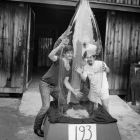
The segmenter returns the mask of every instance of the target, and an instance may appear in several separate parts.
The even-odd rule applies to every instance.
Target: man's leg
[[[34,131],[37,135],[42,136],[43,136],[41,128],[45,115],[47,111],[50,106],[50,96],[52,89],[49,87],[48,87],[46,83],[42,82],[40,82],[39,87],[40,92],[42,101],[42,106],[39,112],[36,117],[34,125]]]

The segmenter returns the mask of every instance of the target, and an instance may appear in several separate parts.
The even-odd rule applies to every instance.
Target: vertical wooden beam
[[[30,38],[31,40],[30,36],[31,32],[30,33],[31,29],[31,9],[30,7],[28,11],[28,15],[27,28],[27,45],[26,58],[28,58],[24,60],[26,60],[26,71],[25,69],[26,73],[25,71],[26,75],[26,90],[28,86],[28,84],[27,84],[30,79],[28,79],[29,75],[29,65],[30,65],[29,60],[30,58],[29,57],[30,53],[29,55],[30,51]]]
[[[131,35],[131,40],[130,53],[131,51],[130,55],[131,53],[130,58],[130,63],[134,63],[135,61],[135,52],[136,54],[135,49],[135,27],[136,29],[135,24],[135,18],[136,18],[134,14],[132,17],[132,22]]]
[[[140,5],[140,0],[137,0],[137,1],[136,5]]]
[[[106,23],[106,31],[105,42],[105,46],[104,59],[109,68],[110,68],[109,57],[109,46],[110,32],[110,25],[109,27],[110,23],[110,19],[111,21],[110,17],[110,13],[108,10],[107,14]],[[108,78],[108,82],[111,83],[110,80],[111,82],[111,78],[109,73]],[[109,88],[112,88],[110,86],[112,85],[109,84]]]
[[[123,67],[124,83],[123,85],[124,89],[127,89],[127,85],[129,73],[129,55],[130,39],[131,23],[130,19],[130,15],[129,15],[125,13],[124,12],[123,21],[123,39],[122,44],[123,42],[122,47],[123,45],[122,52],[122,60],[124,63]]]
[[[0,11],[0,18],[1,16],[0,21],[0,87],[4,87],[6,84],[7,77],[6,74],[4,60],[4,40],[5,40],[4,36],[5,24],[4,25],[5,21],[4,23],[5,19],[5,13],[4,15],[5,11],[4,8],[5,10],[5,8],[3,4],[1,4]]]
[[[15,39],[14,38],[13,59],[13,67],[12,72],[11,87],[21,87],[25,86],[26,82],[26,69],[25,71],[26,63],[26,49],[27,31],[27,26],[28,10],[28,6],[26,4],[21,6],[17,3],[18,4],[13,4],[13,7],[11,8],[15,9],[14,20],[14,28],[13,35]]]
[[[111,34],[110,38],[111,36],[110,47],[110,52],[111,50],[110,57],[110,67],[112,72],[111,73],[111,89],[114,89],[114,81],[115,79],[113,71],[114,71],[114,64],[115,66],[114,59],[114,44],[115,40],[114,42],[115,38],[115,29],[116,15],[115,11],[114,10],[111,16],[112,24],[110,25],[111,27],[111,33],[109,34]]]
[[[111,3],[111,0],[108,0],[106,1]]]
[[[8,22],[9,22],[8,18],[9,20],[8,16],[9,18],[8,13],[8,7],[9,6],[5,5],[4,16],[4,41],[3,39],[4,43],[4,47],[3,45],[4,49],[3,56],[4,60],[4,64],[6,75],[6,86],[10,86],[8,85],[7,84],[7,78],[9,81],[10,75],[10,67],[9,58],[10,56],[9,55],[8,40]]]
[[[138,20],[138,30],[139,34],[138,39],[138,57],[137,58],[140,62],[140,17]]]
[[[107,54],[106,52],[107,58],[107,64],[109,67],[111,71],[108,75],[109,87],[110,89],[114,89],[114,78],[115,80],[114,75],[114,71],[113,73],[114,69],[114,60],[113,62],[114,58],[114,42],[115,26],[115,12],[113,11],[109,12],[108,10],[108,27],[106,31],[107,32],[106,39],[106,44]]]
[[[120,3],[124,3],[124,0],[120,0],[119,4]]]
[[[16,6],[15,5],[15,10],[14,17],[13,22],[14,20],[13,34],[13,51],[12,66],[12,72],[13,70],[11,82],[12,87],[14,87],[16,82],[15,81],[16,77],[14,72],[16,72],[16,64],[17,66],[16,62],[16,58],[18,45],[18,37],[19,25],[18,27],[19,23],[19,13],[17,13],[18,10]]]
[[[137,20],[135,22],[135,36],[134,40],[135,52],[135,63],[139,62],[138,61],[138,54],[139,56],[138,52],[138,49],[139,45],[138,47],[139,39],[139,29],[138,20]],[[136,15],[136,20],[137,18],[137,17]]]
[[[131,0],[128,0],[128,4],[131,4]]]
[[[118,63],[119,61],[118,66],[119,68],[120,66],[119,71],[119,75],[118,73],[119,81],[119,89],[123,89],[122,84],[123,86],[123,77],[122,72],[123,70],[121,65],[123,65],[122,58],[122,50],[123,52],[122,47],[122,39],[123,35],[122,28],[123,30],[122,26],[123,28],[122,23],[122,16],[119,12],[119,15],[121,15],[119,18],[119,31],[118,44]]]
[[[124,0],[124,3],[127,4],[128,4],[128,0]]]
[[[112,3],[116,3],[116,0],[112,0]]]
[[[20,51],[21,53],[20,49],[22,44],[21,37],[22,36],[21,33],[22,32],[21,25],[21,18],[22,14],[20,8],[19,10],[18,5],[15,5],[14,4],[12,8],[14,8],[14,6],[15,6],[15,11],[14,26],[15,24],[14,29],[15,29],[14,33],[15,31],[14,38],[16,39],[16,43],[14,43],[15,47],[14,45],[13,58],[13,69],[11,82],[11,86],[14,87],[19,87],[21,86],[23,82],[21,81],[21,77],[23,77],[23,72],[20,78],[19,75],[21,74],[20,70],[21,72],[21,55]]]
[[[116,3],[120,3],[120,0],[116,0]]]
[[[114,52],[114,64],[115,62],[114,69],[115,79],[114,83],[115,81],[114,86],[115,86],[114,89],[119,89],[119,74],[118,76],[119,72],[119,59],[118,52],[119,54],[118,45],[119,30],[119,16],[117,13],[116,18],[115,33],[115,37]]]
[[[132,0],[132,5],[137,5],[137,0]]]

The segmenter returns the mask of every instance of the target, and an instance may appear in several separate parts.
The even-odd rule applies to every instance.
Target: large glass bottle
[[[68,28],[71,28],[71,32],[73,32],[68,36],[69,42],[69,44],[73,46],[74,50],[74,54],[72,66],[72,74],[70,83],[73,88],[79,90],[81,89],[81,79],[79,75],[75,70],[75,68],[78,64],[82,68],[85,64],[83,57],[84,52],[86,51],[90,43],[91,44],[95,47],[95,46],[97,47],[92,49],[96,49],[96,54],[97,56],[101,56],[100,59],[102,59],[102,46],[100,34],[96,20],[94,15],[90,7],[89,0],[79,0],[76,6],[76,11],[72,19],[71,20],[69,25]],[[70,102],[77,103],[79,103],[79,101],[70,91],[68,94],[68,97],[70,97]],[[59,100],[61,100],[60,98]]]
[[[83,55],[86,50],[88,46],[88,44],[92,44],[97,46],[96,51],[96,55],[100,56],[100,60],[102,56],[102,46],[100,34],[96,20],[94,15],[91,9],[89,4],[89,0],[79,0],[79,1],[77,4],[77,8],[75,13],[71,21],[69,26],[72,26],[72,33],[71,42],[74,48],[74,56],[73,60],[72,71],[71,84],[74,89],[80,89],[81,81],[81,79],[75,70],[75,67],[77,64],[83,67]],[[78,101],[72,93],[71,96],[71,102],[77,103]]]

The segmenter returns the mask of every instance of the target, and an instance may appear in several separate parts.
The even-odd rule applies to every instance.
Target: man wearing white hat
[[[95,61],[96,57],[96,51],[97,47],[95,45],[89,44],[88,44],[87,48],[83,55],[84,61],[85,59],[87,61],[87,65],[85,65],[83,71],[78,65],[75,69],[80,75],[83,81],[86,81],[87,76],[88,77],[90,82],[90,88],[88,96],[89,100],[96,103],[95,106],[95,108],[98,108],[98,99],[100,99],[102,103],[104,109],[105,108],[108,112],[109,110],[108,106],[109,100],[109,96],[108,83],[106,73],[110,71],[105,62],[96,60]]]

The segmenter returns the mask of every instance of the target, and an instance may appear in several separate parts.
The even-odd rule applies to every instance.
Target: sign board
[[[68,140],[97,140],[97,139],[96,124],[69,124],[68,129]]]

